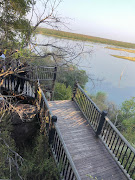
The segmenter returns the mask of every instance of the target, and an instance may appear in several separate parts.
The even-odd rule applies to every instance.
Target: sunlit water
[[[92,51],[89,56],[86,54],[81,56],[81,58],[79,62],[79,68],[85,70],[86,70],[87,74],[89,74],[89,80],[86,85],[86,91],[90,94],[94,94],[99,91],[101,91],[106,92],[108,99],[109,100],[114,102],[118,105],[120,105],[123,101],[132,97],[135,96],[135,62],[130,61],[118,58],[111,56],[111,54],[115,55],[128,56],[134,56],[134,54],[120,51],[112,50],[105,48],[108,45],[98,44],[99,43],[85,42],[77,41],[62,39],[41,35],[37,35],[37,42],[44,43],[52,43],[52,42],[56,45],[64,46],[68,44],[69,45],[71,45],[74,50],[74,51],[78,51],[75,47],[76,43],[85,45],[84,46],[84,50],[88,50]],[[90,80],[92,79],[93,81]]]

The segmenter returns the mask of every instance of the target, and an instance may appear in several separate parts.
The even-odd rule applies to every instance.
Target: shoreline
[[[86,35],[73,33],[62,31],[55,30],[51,29],[43,28],[37,28],[36,32],[37,34],[41,34],[43,35],[55,37],[59,38],[64,39],[74,40],[87,41],[91,42],[104,44],[111,45],[119,47],[122,47],[135,49],[135,44],[126,42],[119,41],[103,38],[97,37]]]

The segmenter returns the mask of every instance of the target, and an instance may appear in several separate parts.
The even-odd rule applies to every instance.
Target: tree
[[[135,117],[131,117],[128,119],[126,119],[122,121],[122,126],[123,124],[124,130],[122,132],[123,134],[130,143],[134,143],[135,146],[135,132],[134,134],[135,130]]]
[[[14,0],[2,0],[0,3],[0,21],[1,27],[0,25],[1,38],[1,42],[0,42],[3,48],[8,47],[8,48],[13,46],[17,47],[17,43],[19,42],[22,43],[22,42],[24,43],[28,41],[30,37],[29,35],[31,30],[31,26],[29,21],[26,17],[26,15],[30,10],[32,6],[35,2],[32,0],[20,0],[22,1]]]
[[[54,100],[71,100],[72,96],[72,90],[70,86],[66,87],[66,85],[62,83],[56,83],[55,88],[54,96]]]
[[[119,121],[121,121],[122,126],[121,130],[123,134],[127,139],[130,143],[134,143],[135,141],[135,132],[134,134],[135,130],[135,97],[132,97],[132,98],[123,102],[121,108],[119,112],[119,117],[118,115]]]
[[[30,42],[31,37],[34,32],[38,26],[42,23],[46,23],[47,25],[54,26],[60,22],[60,19],[55,15],[55,11],[57,7],[61,1],[59,0],[53,0],[55,1],[48,0],[44,0],[40,1],[36,0],[20,0],[22,1],[16,0],[2,0],[0,3],[0,25],[1,23],[0,32],[1,41],[0,43],[2,48],[6,48],[10,46],[10,48],[14,46],[14,48],[26,47]],[[38,6],[42,7],[42,11],[39,15],[39,10],[37,6]]]
[[[45,58],[49,56],[51,57],[57,66],[68,66],[73,63],[74,59],[78,58],[84,51],[84,47],[79,44],[73,45],[56,45],[55,42],[53,43],[38,44],[33,38],[34,33],[39,25],[43,24],[52,28],[59,29],[62,25],[66,26],[61,17],[58,17],[56,9],[61,2],[61,0],[40,0],[42,1],[34,0],[20,0],[22,1],[14,0],[2,0],[0,3],[0,23],[1,25],[0,30],[0,34],[1,40],[0,45],[1,49],[6,53],[6,58],[12,54],[16,53],[15,49],[18,49],[18,53],[20,60],[26,58],[28,59],[29,54],[29,58]],[[47,49],[41,52],[37,46],[44,47]],[[23,49],[29,46],[29,52]],[[59,59],[63,60],[62,64],[59,64]],[[51,48],[51,51],[48,50]],[[76,51],[73,49],[77,49]]]
[[[6,72],[0,74],[4,78],[10,74],[13,74],[15,69],[17,69],[12,67],[13,62],[19,57],[20,61],[25,60],[26,61],[30,60],[32,54],[33,57],[33,53],[37,58],[37,54],[38,54],[40,58],[42,58],[39,54],[39,53],[35,54],[36,51],[35,46],[32,42],[32,35],[38,26],[42,23],[46,23],[46,24],[51,26],[52,24],[59,23],[58,19],[54,13],[55,13],[56,8],[60,1],[58,0],[50,1],[52,0],[45,0],[41,1],[43,6],[43,11],[42,13],[38,15],[37,13],[36,4],[40,2],[39,1],[29,0],[20,0],[22,1],[14,0],[2,0],[0,3],[0,25],[1,23],[0,32],[0,48],[6,55]],[[27,44],[31,45],[33,44],[34,53],[31,52],[33,52],[31,48],[30,48],[26,50]],[[33,18],[34,20],[36,16],[37,21],[33,25]],[[50,56],[54,56],[54,53],[51,52],[50,54],[45,57]],[[49,45],[46,46],[51,46],[51,44]],[[47,54],[46,51],[45,54]],[[28,15],[29,12],[29,17]],[[18,49],[17,51],[15,50]]]
[[[57,78],[58,82],[63,83],[66,85],[67,88],[69,85],[72,87],[73,90],[75,82],[77,81],[81,86],[83,89],[85,86],[86,82],[88,82],[88,77],[85,71],[83,70],[79,70],[77,66],[73,65],[69,65],[68,67],[64,68],[65,67],[61,67],[57,70],[59,70],[59,72],[57,76]]]
[[[94,102],[100,109],[100,110],[104,111],[102,110],[107,110],[107,97],[106,93],[102,92],[97,92],[96,95],[89,95],[90,97]]]
[[[64,74],[66,78],[59,80],[59,82],[65,82],[66,86],[71,85],[73,88],[75,80],[78,80],[83,88],[88,79],[86,74],[84,70],[79,70],[77,67],[72,65],[74,60],[80,56],[84,51],[83,47],[79,44],[71,46],[70,45],[60,46],[56,45],[52,43],[40,44],[35,43],[32,37],[32,35],[38,26],[43,23],[47,26],[50,26],[54,28],[59,28],[59,25],[63,25],[62,18],[57,17],[56,9],[59,4],[62,0],[43,0],[39,1],[33,0],[20,0],[22,1],[14,0],[2,0],[0,4],[1,13],[0,16],[1,30],[2,48],[6,54],[6,60],[10,59],[9,60],[6,67],[7,71],[0,75],[4,78],[10,74],[14,74],[14,69],[18,70],[15,73],[19,73],[18,69],[11,67],[12,66],[11,62],[13,58],[15,59],[19,58],[21,60],[28,61],[30,62],[32,58],[36,58],[38,62],[38,58],[46,58],[51,57],[52,63],[50,63],[59,67],[68,67],[67,71],[71,71],[69,76],[65,70]],[[40,46],[48,48],[42,54],[35,46]],[[42,10],[38,15],[38,11],[37,6],[40,6]],[[29,44],[30,46],[29,50],[25,48]],[[17,52],[13,49],[18,48]],[[74,51],[74,48],[77,48],[77,51]],[[10,56],[12,51],[13,53],[12,57]],[[48,51],[51,46],[52,50]],[[34,18],[37,21],[33,21]],[[6,47],[8,47],[9,53]]]
[[[107,111],[107,115],[109,118],[117,128],[119,128],[122,126],[122,122],[120,117],[119,119],[120,114],[120,110],[116,105],[116,104],[110,101],[108,101],[107,96],[107,94],[103,92],[100,92],[100,91],[95,94],[97,95],[89,95],[94,102],[99,108],[101,111],[105,110]]]
[[[50,155],[51,153],[47,139],[47,137],[43,134],[38,134],[35,138],[34,142],[32,147],[27,148],[24,150],[24,154],[25,162],[23,163],[22,172],[24,179],[30,179],[35,180],[39,179],[44,180],[56,180],[60,179],[59,174],[59,172],[57,168],[54,160],[52,156]]]
[[[67,46],[63,47],[59,47],[51,43],[43,44],[37,44],[39,45],[45,47],[53,48],[53,52],[46,51],[41,54],[36,48],[37,45],[34,41],[33,43],[32,35],[38,26],[42,23],[54,27],[58,28],[57,24],[61,23],[60,19],[56,16],[55,11],[60,2],[59,0],[46,0],[42,1],[43,5],[43,11],[40,16],[38,13],[37,15],[36,6],[35,6],[38,1],[30,0],[2,0],[0,3],[0,24],[1,22],[0,33],[1,40],[0,44],[1,48],[6,54],[6,61],[8,57],[10,61],[17,60],[15,59],[19,57],[20,60],[24,59],[27,61],[34,57],[37,58],[42,58],[51,57],[55,63],[59,66],[69,66],[78,55],[83,52],[83,48],[79,46],[81,52],[77,53],[74,52],[73,48]],[[57,93],[56,99],[71,99],[72,91],[70,86],[67,87],[63,84],[58,83],[56,86],[56,92]],[[38,178],[43,179],[45,172],[49,171],[47,176],[51,178],[51,174],[49,174],[50,170],[48,170],[48,162],[46,158],[42,163],[40,167],[32,166],[30,174],[37,168],[35,173],[39,173],[39,171],[42,171]],[[4,78],[10,74],[19,73],[23,69],[13,68],[11,62],[9,67],[7,67],[6,71],[0,73],[0,77]],[[35,24],[32,24],[32,19],[36,17],[37,20]],[[37,158],[39,158],[40,151],[36,149]],[[62,59],[66,60],[61,63],[60,65],[58,59]],[[31,16],[27,19],[26,15],[31,12]],[[25,49],[29,45],[33,46],[28,50]],[[52,176],[56,179],[57,174],[53,173]],[[4,159],[2,158],[5,164],[5,157],[8,151],[4,155]],[[33,164],[38,162],[33,158],[35,161],[32,161]],[[3,151],[3,144],[2,143],[1,151]],[[50,8],[48,12],[48,5],[50,5]],[[42,165],[45,165],[45,161],[47,166],[43,167]],[[18,50],[17,52],[15,51],[16,47]],[[33,152],[33,157],[35,157],[35,155]],[[28,176],[30,176],[29,173],[28,171]],[[5,176],[8,178],[8,175]],[[30,151],[30,155],[32,154]],[[5,148],[4,151],[5,153]]]
[[[131,117],[135,115],[135,97],[133,97],[129,100],[127,100],[122,103],[121,112],[124,119],[130,118]]]
[[[11,116],[12,116],[11,112],[13,109],[11,108],[11,104],[10,104],[5,100],[3,100],[3,107],[1,104],[0,111],[0,178],[5,179],[13,179],[11,178],[18,179],[22,179],[22,177],[20,173],[20,168],[24,160],[16,151],[17,149],[14,141],[11,137],[11,133],[13,126],[12,128],[11,121]]]

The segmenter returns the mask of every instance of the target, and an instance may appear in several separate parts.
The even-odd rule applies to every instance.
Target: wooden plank
[[[71,101],[66,100],[64,101],[57,101],[49,102],[49,105],[51,110],[54,115],[56,115],[58,120],[57,123],[69,152],[71,156],[78,171],[78,172],[82,179],[89,179],[91,178],[86,175],[91,175],[96,178],[97,176],[98,180],[104,179],[102,180],[126,180],[127,178],[114,160],[109,153],[99,138],[96,138],[95,133],[92,128],[88,125],[88,123],[82,114],[79,110],[75,103]]]

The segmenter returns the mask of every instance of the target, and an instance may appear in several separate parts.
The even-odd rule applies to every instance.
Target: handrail
[[[56,78],[57,70],[57,66],[53,67],[36,66],[35,66],[33,68],[32,66],[32,71],[30,79],[35,80],[39,79],[41,84],[46,86],[45,87],[44,89],[47,91],[50,91],[50,99],[52,100],[53,98],[54,86]],[[47,83],[42,83],[45,81]]]
[[[109,117],[105,117],[105,119],[117,133],[117,135],[118,133],[120,137],[131,150],[135,153],[135,149],[134,149],[132,145],[131,147],[131,145],[127,140],[120,132],[108,118]]]
[[[48,133],[49,138],[50,146],[52,150],[54,157],[58,167],[59,167],[61,175],[62,178],[67,179],[72,179],[81,180],[81,179],[77,171],[73,161],[69,153],[65,143],[63,139],[57,123],[53,121],[53,117],[54,117],[49,107],[48,102],[40,86],[39,81],[38,83],[38,101],[40,105],[41,114],[43,114],[39,117],[42,119],[42,124],[44,121],[45,125],[44,125],[47,135]],[[42,112],[43,111],[45,112]],[[55,117],[56,119],[56,116]]]
[[[90,98],[81,87],[77,82],[78,89],[79,88],[80,89],[82,93],[86,96],[88,100],[90,100],[93,105],[93,106],[97,107],[96,108],[99,112],[100,114],[101,112],[101,111],[97,106],[92,100],[93,99],[90,99]]]
[[[36,93],[35,95],[36,89],[36,82],[38,78],[42,83],[42,81],[46,81],[46,90],[50,92],[50,96],[52,100],[53,96],[53,94],[55,81],[56,79],[57,67],[53,67],[35,66],[29,66],[27,67],[29,68],[25,69],[27,73],[25,74],[27,75],[21,75],[23,74],[17,73],[11,74],[4,78],[3,79],[4,83],[1,86],[1,87],[7,89],[5,90],[9,90],[13,92],[22,93],[22,89],[25,89],[24,90],[26,95],[28,95],[32,97],[36,97]],[[21,87],[21,91],[19,86],[24,86],[23,87],[23,88]],[[24,71],[20,72],[22,73]],[[51,80],[51,84],[50,82]]]
[[[124,173],[128,178],[129,179],[135,179],[135,150],[124,137],[113,124],[107,117],[105,117],[105,121],[103,126],[102,131],[99,137],[103,142],[110,153],[120,167]]]
[[[38,66],[32,66],[31,69],[31,74],[30,79],[37,80],[37,79],[44,80],[49,80],[47,79],[51,80],[54,80],[54,77],[57,71],[57,67],[52,67]]]
[[[38,81],[38,88],[41,93],[43,99],[45,103],[47,108],[49,111],[48,111],[51,117],[53,116],[48,104],[48,102],[41,88],[40,89],[40,85]]]
[[[63,138],[59,129],[57,125],[57,123],[55,123],[55,128],[59,136],[61,142],[64,150],[67,157],[67,159],[68,159],[74,173],[77,180],[81,180],[81,179],[77,171],[73,161],[69,152],[67,148]]]
[[[54,69],[54,66],[50,66],[44,67],[46,66],[37,65],[39,66],[32,66],[35,67],[41,67],[49,69]]]
[[[73,100],[74,100],[89,123],[91,125],[97,136],[99,136],[102,141],[110,153],[122,170],[129,179],[135,179],[135,150],[123,136],[113,124],[106,116],[106,113],[101,111],[79,85],[77,82],[73,94]],[[78,173],[66,146],[62,137],[59,129],[56,122],[57,117],[53,115],[49,107],[48,102],[40,86],[39,82],[34,84],[30,84],[30,81],[26,80],[26,84],[24,88],[25,90],[25,94],[32,96],[37,99],[41,119],[43,127],[48,135],[50,144],[53,154],[58,166],[60,167],[61,176],[65,179],[75,179],[79,180],[81,179]],[[14,90],[17,82],[16,78],[12,79],[9,75],[4,82],[3,87],[10,90]],[[30,87],[35,92],[30,92]]]
[[[107,117],[105,111],[101,112],[97,106],[96,105],[84,91],[77,82],[75,85],[75,87],[73,93],[73,99],[78,106],[81,111],[89,123],[91,125],[97,136],[98,137],[99,136],[102,141],[105,145],[108,150],[117,163],[128,178],[129,179],[133,179],[135,180],[135,150],[130,144],[119,131]]]
[[[40,87],[39,81],[37,81],[36,83],[35,81],[34,91],[35,95],[34,98],[36,98],[37,102],[37,106],[40,113],[41,124],[41,128],[45,129],[47,136],[48,134],[50,146],[54,156],[56,162],[58,167],[59,167],[61,175],[61,178],[67,180],[65,179],[81,180],[81,179],[77,171],[73,161],[69,153],[65,143],[60,132],[59,128],[56,123],[57,117],[53,115],[49,107],[48,102],[41,88]],[[16,76],[11,78],[11,76],[8,76],[5,80],[4,84],[4,88],[13,91],[15,87],[17,82],[16,78],[19,78]],[[26,81],[28,88],[33,88],[26,79],[19,77],[20,79],[18,80],[22,79]],[[25,95],[28,95],[27,91],[25,91]]]
[[[36,82],[30,80],[30,79],[23,77],[22,77],[18,75],[10,75],[4,78],[3,79],[3,83],[0,88],[4,90],[6,90],[10,91],[15,94],[18,93],[18,94],[22,94],[35,98],[36,94],[35,93]],[[20,89],[21,88],[23,89]]]
[[[78,106],[80,110],[83,114],[95,132],[97,131],[100,119],[102,114],[100,110],[96,105],[84,91],[77,82],[75,85],[75,88],[73,94],[73,98],[72,98]]]

